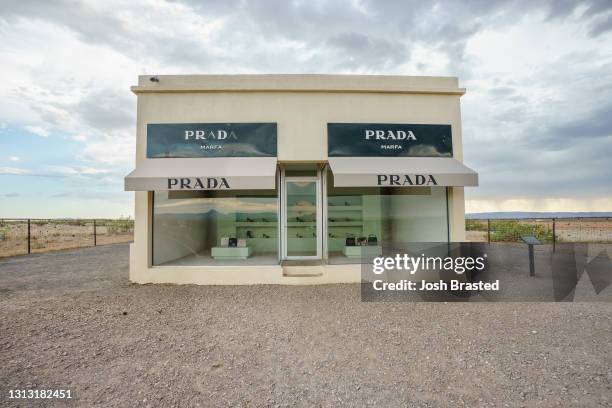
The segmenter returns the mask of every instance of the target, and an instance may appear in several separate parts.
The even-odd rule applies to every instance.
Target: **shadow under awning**
[[[137,164],[136,168],[124,178],[125,191],[195,190],[226,189],[275,189],[277,157],[224,157],[222,158],[168,158],[146,159]]]
[[[365,187],[369,186],[400,187],[423,186],[478,186],[478,176],[476,172],[454,158],[420,157],[329,157],[328,160],[333,173],[334,187]]]

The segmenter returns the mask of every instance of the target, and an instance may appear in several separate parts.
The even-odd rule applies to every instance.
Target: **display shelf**
[[[316,227],[316,222],[287,222],[287,227]]]
[[[252,222],[236,222],[236,227],[241,227],[239,228],[248,227],[259,227],[276,228],[277,221],[273,221],[263,222],[254,221]]]
[[[211,256],[216,259],[246,259],[251,256],[253,251],[251,247],[247,246],[248,247],[213,247],[211,250]]]
[[[333,221],[335,222],[328,221],[328,227],[355,227],[360,226],[358,227],[363,227],[363,222],[361,221]]]
[[[375,246],[344,246],[342,251],[343,255],[349,258],[354,258],[369,257],[380,256],[382,253],[382,247],[377,245]]]
[[[328,211],[336,212],[349,211],[362,211],[363,207],[354,205],[348,206],[343,205],[333,206],[329,206],[328,204]]]

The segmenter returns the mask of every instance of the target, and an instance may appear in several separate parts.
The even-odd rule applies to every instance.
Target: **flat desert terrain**
[[[43,221],[32,221],[30,226],[31,242],[31,253],[39,253],[74,248],[94,246],[93,222],[57,222],[52,220],[47,222]],[[27,222],[6,221],[0,222],[0,257],[12,256],[27,253]],[[127,242],[133,241],[133,228],[131,223],[111,221],[107,224],[96,225],[96,244],[100,245]]]
[[[128,245],[119,244],[0,259],[0,382],[2,390],[0,405],[13,406],[6,398],[7,388],[69,388],[74,394],[73,406],[136,407],[208,407],[212,406],[327,407],[352,406],[413,407],[612,407],[612,303],[486,303],[361,303],[359,285],[267,286],[136,285],[128,282]],[[65,406],[48,402],[47,406]]]

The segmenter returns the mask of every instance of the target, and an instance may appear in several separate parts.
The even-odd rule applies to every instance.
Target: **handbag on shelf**
[[[367,238],[367,244],[372,246],[376,246],[378,244],[377,237],[375,234],[369,234]]]
[[[353,236],[348,236],[346,237],[345,246],[355,246],[356,244],[355,237]]]
[[[359,237],[357,241],[357,244],[360,246],[367,246],[368,244],[368,238],[366,237]]]
[[[237,240],[237,247],[243,248],[247,246],[247,244],[246,240],[247,239],[241,238]]]
[[[221,247],[228,247],[229,245],[229,237],[221,237],[220,244]]]

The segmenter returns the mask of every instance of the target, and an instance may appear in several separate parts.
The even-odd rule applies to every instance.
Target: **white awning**
[[[452,158],[420,157],[329,157],[329,163],[333,172],[335,187],[354,187],[375,186],[396,187],[427,186],[478,186],[478,174],[457,160]]]
[[[225,157],[223,158],[165,158],[147,159],[139,163],[135,169],[125,177],[125,191],[181,190],[248,189],[275,189],[277,157]]]

